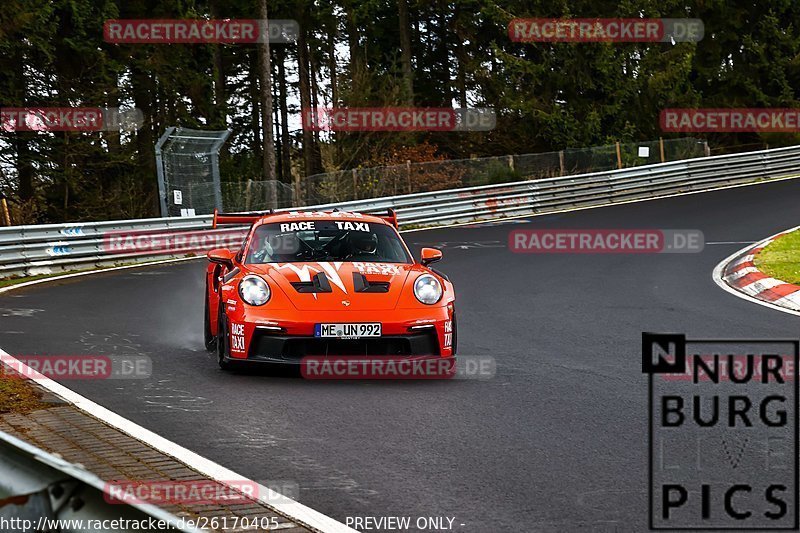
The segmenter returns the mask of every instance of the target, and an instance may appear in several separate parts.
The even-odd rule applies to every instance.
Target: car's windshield
[[[385,225],[359,221],[300,220],[288,222],[264,224],[256,228],[245,259],[247,264],[316,261],[365,261],[395,263],[410,263],[411,259],[400,239],[393,229]]]

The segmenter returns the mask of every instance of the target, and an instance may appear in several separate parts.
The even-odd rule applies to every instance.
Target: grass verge
[[[759,252],[754,259],[755,266],[769,276],[785,282],[800,285],[800,231],[796,230],[772,242]]]
[[[8,377],[7,375],[0,375],[0,414],[15,413],[25,413],[36,410],[51,407],[52,405],[42,401],[42,393],[25,380],[21,378]]]
[[[77,271],[69,271],[67,272],[62,272],[25,277],[11,278],[4,279],[0,279],[0,288],[4,287],[18,284],[30,281],[72,273],[79,272]]]
[[[133,266],[140,265],[144,266],[143,262],[122,262],[100,267],[75,270],[62,271],[26,277],[16,277],[0,279],[0,288],[35,280],[71,274],[91,272],[98,272],[124,266]],[[159,260],[147,261],[149,263],[167,263],[171,260],[168,258]],[[196,253],[188,253],[181,258],[194,258],[199,256]]]

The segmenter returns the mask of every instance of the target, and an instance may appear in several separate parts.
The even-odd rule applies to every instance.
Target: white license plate
[[[352,339],[366,337],[381,337],[381,323],[323,323],[315,325],[315,337],[334,338],[347,338]]]

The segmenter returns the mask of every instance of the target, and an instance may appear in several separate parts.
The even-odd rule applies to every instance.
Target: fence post
[[[508,161],[508,165],[511,172],[514,172],[515,169],[514,164],[513,155],[508,155],[507,157]]]
[[[616,153],[617,157],[618,169],[619,169],[623,168],[622,164],[621,151],[620,144],[618,140],[615,144],[616,146]]]
[[[707,141],[704,141],[704,152],[706,157],[709,157],[711,154],[709,146]]]
[[[665,158],[664,141],[662,137],[659,138],[660,154],[660,158],[662,163],[665,162]]]
[[[155,147],[155,153],[159,194],[159,201],[161,213],[161,217],[169,217],[169,200],[167,197],[168,193],[165,175],[162,151],[162,147],[170,135],[175,131],[176,127],[168,127],[163,135],[158,140]]]
[[[246,187],[246,203],[245,210],[250,212],[251,208],[251,197],[252,179],[248,178],[248,179]]]
[[[0,196],[0,210],[2,214],[0,221],[3,225],[8,226],[12,225],[9,208],[5,196]]]
[[[565,174],[565,161],[564,152],[562,149],[559,153],[560,172],[560,176],[564,176]]]
[[[357,188],[357,173],[356,168],[352,169],[353,193],[353,200],[358,199]]]
[[[406,160],[407,179],[408,183],[409,194],[413,193],[412,189],[411,176],[411,162],[410,160]]]
[[[307,205],[307,196],[308,192],[307,189],[303,195],[303,188],[301,180],[299,173],[293,175],[294,185],[294,194],[295,198],[294,204],[297,206],[302,206]],[[307,183],[307,179],[303,182]]]

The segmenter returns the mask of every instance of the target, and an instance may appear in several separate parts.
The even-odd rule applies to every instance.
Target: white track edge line
[[[800,229],[800,225],[786,230],[784,230],[739,250],[729,256],[716,265],[712,272],[712,279],[722,289],[732,294],[749,302],[758,304],[771,309],[798,316],[800,316],[800,311],[793,310],[773,303],[764,301],[737,290],[729,285],[723,280],[722,275],[726,266],[736,258],[744,253],[749,249],[756,248],[782,234]]]
[[[32,369],[0,348],[0,362],[11,365],[52,393],[69,402],[80,410],[145,443],[161,452],[174,458],[214,480],[228,485],[232,482],[244,482],[253,483],[253,481],[222,466],[149,430],[94,402]],[[355,530],[323,514],[257,483],[258,495],[254,499],[274,508],[298,523],[326,533],[351,533]]]
[[[54,281],[100,273],[108,271],[113,271],[157,265],[178,262],[193,260],[202,258],[205,259],[205,255],[196,257],[187,257],[167,259],[120,266],[94,269],[66,274],[49,276],[39,279],[13,284],[0,288],[0,294],[24,287],[52,281]]]

